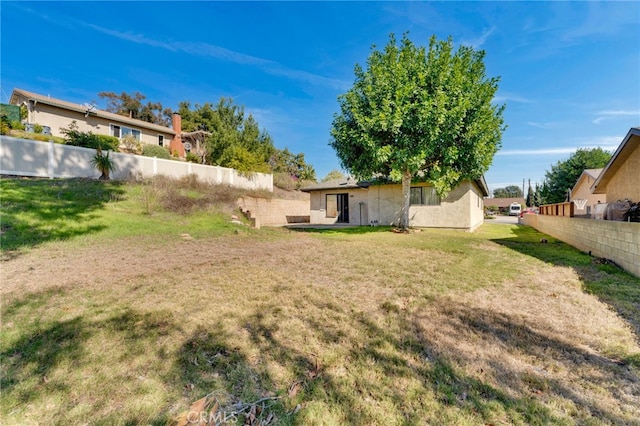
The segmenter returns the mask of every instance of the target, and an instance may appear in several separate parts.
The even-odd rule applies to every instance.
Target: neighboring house
[[[402,184],[371,184],[348,179],[338,179],[302,188],[302,191],[310,193],[310,224],[341,224],[368,225],[372,224],[387,225],[397,225],[400,219],[402,202]],[[485,180],[481,178],[473,181],[465,181],[455,188],[443,200],[438,196],[434,187],[427,183],[416,183],[411,187],[410,226],[419,227],[453,228],[473,230],[483,223],[484,219],[483,197],[488,196],[488,190]]]
[[[169,147],[172,152],[177,152],[179,156],[184,156],[184,149],[181,139],[181,119],[179,114],[173,114],[173,128],[158,125],[101,110],[92,105],[81,105],[61,100],[19,89],[14,89],[9,102],[14,105],[25,105],[28,111],[27,124],[38,124],[46,128],[51,135],[64,137],[59,128],[66,128],[75,120],[80,131],[113,136],[120,138],[130,134],[143,143]]]
[[[606,194],[593,194],[591,191],[591,187],[601,173],[603,169],[585,169],[579,177],[575,185],[571,191],[571,199],[574,203],[574,215],[591,215],[592,211],[594,211],[594,205],[606,202]]]
[[[525,207],[525,199],[521,197],[514,197],[510,198],[487,198],[483,201],[487,207],[497,207],[499,212],[504,213],[508,213],[510,205],[514,203],[518,203]]]
[[[620,200],[628,199],[634,202],[640,202],[640,127],[635,127],[630,129],[620,145],[591,187],[593,194],[606,194],[606,202],[610,203]]]

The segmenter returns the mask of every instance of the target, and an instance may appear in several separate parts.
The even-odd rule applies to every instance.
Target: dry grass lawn
[[[253,410],[259,424],[377,425],[421,424],[640,424],[640,332],[639,321],[640,280],[615,270],[592,264],[589,258],[553,240],[542,248],[538,233],[514,226],[490,224],[473,233],[431,230],[402,235],[379,229],[318,233],[275,230],[188,239],[172,235],[163,240],[134,236],[113,242],[89,238],[80,243],[51,242],[2,262],[2,379],[1,414],[3,424],[177,424],[194,402],[208,395],[219,402],[218,414]],[[610,296],[609,288],[630,289],[625,297]]]

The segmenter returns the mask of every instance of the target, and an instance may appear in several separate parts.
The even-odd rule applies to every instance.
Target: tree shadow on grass
[[[636,277],[616,266],[593,257],[555,238],[539,232],[532,227],[522,225],[512,227],[512,237],[492,240],[497,243],[518,252],[535,258],[553,265],[572,268],[579,276],[585,291],[594,295],[613,309],[630,325],[636,337],[637,341],[640,345],[640,278]],[[640,366],[640,359],[635,360]]]
[[[109,202],[122,199],[124,191],[119,182],[105,182],[86,179],[62,179],[58,180],[32,179],[0,179],[2,209],[0,241],[3,253],[1,257],[5,260],[17,257],[21,249],[37,246],[48,241],[69,239],[81,235],[98,232],[106,226],[91,224],[96,215],[91,213],[101,209]]]
[[[300,394],[290,397],[289,406],[318,407],[327,411],[321,415],[332,416],[339,412],[334,421],[357,425],[384,424],[391,419],[409,424],[422,424],[442,418],[471,419],[475,422],[501,422],[528,424],[560,424],[576,420],[547,404],[550,399],[575,406],[581,421],[608,421],[615,424],[629,424],[634,414],[617,412],[583,395],[584,388],[576,390],[559,376],[536,371],[534,365],[525,376],[512,363],[491,357],[487,358],[491,371],[484,376],[466,371],[464,366],[474,362],[479,353],[442,343],[427,325],[431,318],[398,311],[388,312],[385,325],[363,313],[350,313],[335,305],[329,305],[319,296],[298,301],[325,310],[325,320],[301,317],[310,338],[319,339],[327,348],[334,345],[344,352],[344,366],[327,368],[320,356],[298,346],[281,333],[278,318],[282,315],[277,307],[267,308],[246,317],[246,327],[253,345],[259,349],[264,364],[274,362],[285,368],[303,383]],[[577,376],[603,388],[610,398],[632,404],[622,389],[639,391],[640,380],[626,365],[549,336],[525,324],[521,320],[486,310],[460,306],[446,310],[447,332],[458,337],[460,342],[468,339],[494,343],[524,360],[533,358],[558,362],[568,373],[580,368]],[[346,321],[353,334],[340,333],[330,325],[341,318]],[[399,384],[407,381],[419,382],[422,390],[413,390],[411,395]],[[291,422],[312,422],[309,412],[303,409]],[[370,408],[390,403],[388,416]],[[268,388],[273,383],[264,380],[262,386]],[[610,383],[620,384],[620,389],[610,387]],[[346,375],[335,372],[347,370]]]
[[[178,329],[171,316],[167,311],[144,312],[133,309],[125,309],[103,319],[97,319],[80,316],[66,320],[49,320],[39,314],[44,304],[64,293],[60,288],[43,292],[28,295],[3,308],[2,315],[4,328],[10,323],[10,330],[4,329],[0,347],[2,398],[2,410],[9,418],[23,414],[37,417],[31,408],[47,400],[60,401],[41,415],[41,420],[53,424],[70,424],[83,423],[73,416],[83,414],[74,412],[73,407],[79,404],[72,395],[82,395],[86,390],[83,385],[85,379],[90,382],[101,375],[100,371],[104,366],[101,354],[86,346],[91,339],[104,339],[107,349],[118,344],[122,349],[106,360],[115,370],[113,374],[120,378],[129,373],[134,374],[141,366],[133,366],[127,370],[129,364],[151,352],[150,363],[171,362],[160,338]],[[111,409],[101,418],[100,412],[105,406],[121,404],[108,390],[101,391],[95,388],[88,387],[92,395],[90,401],[84,400],[81,405],[90,404],[92,423],[111,424],[142,424],[148,422],[147,413],[141,412],[129,420],[124,419],[122,414]],[[133,397],[142,397],[146,389],[144,381],[124,381]],[[165,424],[167,419],[165,414],[157,424]],[[108,389],[113,383],[104,383]]]

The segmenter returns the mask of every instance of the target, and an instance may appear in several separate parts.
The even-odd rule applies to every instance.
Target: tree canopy
[[[523,193],[521,188],[516,185],[509,185],[503,188],[497,188],[493,190],[493,196],[496,198],[519,198],[523,197]]]
[[[585,169],[593,169],[602,168],[607,164],[611,157],[611,153],[598,147],[596,148],[580,148],[567,159],[552,165],[550,170],[545,172],[545,180],[541,189],[541,201],[545,204],[549,204],[558,203],[566,201],[569,190],[575,186],[579,177]]]
[[[97,95],[103,99],[107,99],[107,105],[106,110],[113,113],[164,126],[170,126],[172,111],[170,108],[164,108],[160,102],[147,102],[145,105],[142,101],[146,99],[146,96],[138,92],[131,94],[123,92],[119,95],[114,92],[101,92]]]
[[[325,182],[337,179],[346,179],[347,176],[342,172],[340,170],[334,169],[330,171],[329,171],[325,177],[320,181]]]
[[[485,53],[463,45],[455,51],[452,38],[442,42],[431,36],[428,50],[414,45],[405,33],[398,45],[392,33],[384,50],[378,50],[373,46],[365,69],[356,63],[354,86],[338,98],[340,113],[334,116],[330,144],[335,150],[344,169],[361,179],[384,176],[395,182],[401,181],[403,186],[403,206],[399,225],[405,229],[409,224],[410,187],[412,179],[417,177],[432,183],[442,197],[463,180],[479,178],[487,169],[500,146],[501,135],[504,129],[502,115],[504,107],[492,104],[499,78],[486,78],[483,60]]]
[[[182,118],[182,129],[186,132],[193,132],[200,131],[201,137],[198,141],[197,154],[202,157],[206,164],[223,166],[246,172],[286,172],[293,177],[308,180],[315,180],[315,172],[312,166],[307,164],[304,159],[304,154],[293,154],[286,148],[282,150],[275,148],[272,138],[266,130],[261,130],[258,123],[251,114],[246,114],[243,106],[235,104],[232,99],[222,97],[217,104],[206,103],[202,105],[196,104],[193,108],[188,101],[184,101],[179,104],[178,112]]]

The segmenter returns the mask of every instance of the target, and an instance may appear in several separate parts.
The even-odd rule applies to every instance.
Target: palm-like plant
[[[101,172],[100,180],[110,180],[110,172],[115,171],[115,165],[113,161],[114,160],[110,158],[108,150],[105,155],[99,147],[96,153],[92,160],[91,159],[91,164],[96,167],[97,170]]]

